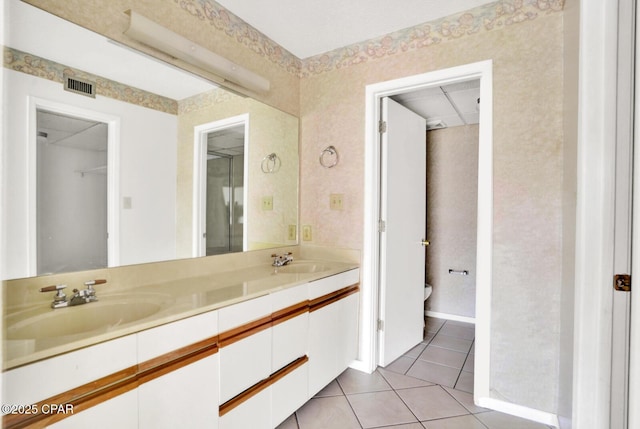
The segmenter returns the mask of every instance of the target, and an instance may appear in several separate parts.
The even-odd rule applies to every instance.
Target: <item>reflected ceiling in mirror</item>
[[[4,113],[6,167],[3,178],[7,188],[3,230],[7,249],[2,261],[5,279],[34,276],[37,251],[35,243],[35,185],[36,109],[52,107],[72,116],[95,114],[113,125],[111,136],[117,141],[116,150],[109,156],[116,172],[109,180],[113,195],[109,212],[115,223],[109,231],[109,240],[117,243],[116,256],[108,262],[109,266],[127,265],[195,256],[193,216],[195,126],[242,114],[250,115],[245,216],[248,240],[244,250],[282,246],[298,243],[288,233],[293,225],[297,229],[298,207],[298,122],[297,118],[252,99],[234,93],[158,60],[124,47],[90,31],[17,0],[9,0],[5,19],[11,22],[4,49],[5,108]],[[64,91],[63,82],[65,74],[95,83],[96,97],[92,98]],[[263,158],[272,153],[279,153],[283,167],[275,174],[264,174],[259,166]],[[273,198],[273,210],[262,211],[260,204],[264,196]],[[34,28],[47,28],[47,32],[29,31]]]

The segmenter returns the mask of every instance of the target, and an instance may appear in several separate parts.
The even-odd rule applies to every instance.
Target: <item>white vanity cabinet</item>
[[[50,427],[58,429],[94,428],[155,429],[182,427],[225,429],[269,429],[277,426],[348,367],[357,354],[357,337],[359,270],[354,269],[318,280],[272,291],[268,294],[12,369],[3,374],[4,391],[3,402],[15,404],[73,404],[73,414],[59,416],[4,416],[4,427]]]
[[[218,357],[217,350],[218,316],[216,310],[137,333],[137,343],[139,366],[138,408],[140,429],[172,429],[177,427],[210,428],[217,428],[218,378]]]
[[[309,347],[309,397],[312,397],[346,369],[357,356],[358,311],[359,307],[358,294],[359,270],[356,269],[319,280],[310,284]]]
[[[304,284],[225,308],[220,310],[220,429],[253,428],[274,428],[306,401],[307,382],[306,363],[308,324],[308,285]]]

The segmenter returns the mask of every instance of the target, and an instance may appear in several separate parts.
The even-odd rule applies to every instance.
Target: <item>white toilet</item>
[[[430,296],[432,292],[432,286],[428,284],[425,283],[424,294],[424,302],[426,303],[427,300]],[[427,314],[426,305],[425,307],[424,313],[425,319],[425,327],[426,325],[426,318]]]

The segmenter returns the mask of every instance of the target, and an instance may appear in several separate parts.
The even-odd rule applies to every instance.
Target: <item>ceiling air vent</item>
[[[73,76],[64,75],[64,89],[71,92],[83,95],[90,97],[95,98],[95,82],[90,81],[85,79],[81,79]]]

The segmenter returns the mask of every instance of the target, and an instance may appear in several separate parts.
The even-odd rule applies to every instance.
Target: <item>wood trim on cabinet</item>
[[[224,347],[232,344],[240,340],[266,329],[270,328],[272,319],[271,315],[269,315],[234,328],[219,334],[219,346]]]
[[[338,301],[352,294],[359,292],[359,283],[354,284],[330,293],[317,298],[310,301],[309,306],[310,312],[316,311],[325,306],[329,305]]]
[[[272,314],[272,326],[282,323],[292,318],[296,317],[309,311],[309,301],[307,300],[280,310]]]
[[[306,363],[310,359],[306,355],[297,359],[281,369],[272,374],[267,378],[257,383],[219,406],[219,416],[221,417],[264,390],[295,370]]]
[[[39,411],[34,414],[8,414],[3,416],[3,428],[11,429],[28,428],[33,429],[42,428],[79,412],[83,411],[136,388],[141,385],[165,374],[174,371],[218,352],[218,337],[214,336],[188,346],[170,352],[149,360],[48,398],[37,403],[33,409]],[[43,414],[43,405],[49,406],[53,404],[72,406],[73,414]]]

